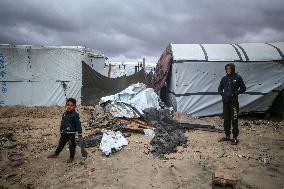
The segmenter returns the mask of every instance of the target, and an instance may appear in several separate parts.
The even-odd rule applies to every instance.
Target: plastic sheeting
[[[139,82],[142,83],[146,83],[146,78],[144,70],[142,70],[133,75],[129,76],[125,76],[118,78],[108,78],[100,74],[94,70],[89,67],[88,65],[83,62],[82,66],[83,72],[83,81],[82,92],[82,105],[93,105],[99,103],[100,99],[105,96],[117,93],[123,90],[132,84]]]
[[[128,145],[128,141],[127,140],[122,134],[120,131],[105,131],[104,133],[103,131],[103,136],[101,140],[101,142],[99,147],[102,152],[106,155],[110,155],[111,153],[119,150],[122,149],[123,146]]]
[[[152,129],[143,129],[143,133],[144,131],[145,136],[154,137],[155,135],[155,131]]]
[[[38,106],[64,105],[66,98],[72,97],[76,99],[78,104],[81,104],[82,71],[82,60],[92,55],[96,55],[97,54],[83,47],[59,47],[49,46],[45,47],[29,46],[24,46],[0,45],[0,85],[1,89],[0,94],[0,105],[15,105]],[[104,59],[104,56],[101,55],[96,58]]]
[[[121,108],[124,109],[125,104],[129,105],[130,107],[134,108],[134,113],[132,112],[125,111],[121,111],[117,108],[116,107],[117,111],[112,112],[113,117],[125,117],[130,118],[134,116],[132,115],[135,115],[135,111],[139,114],[143,114],[143,109],[154,107],[152,108],[160,109],[159,102],[159,98],[158,96],[152,88],[146,88],[146,85],[141,83],[137,83],[130,86],[124,90],[114,95],[106,96],[107,97],[102,97],[100,103],[104,103],[109,101],[116,106],[120,106],[120,103],[123,107]]]

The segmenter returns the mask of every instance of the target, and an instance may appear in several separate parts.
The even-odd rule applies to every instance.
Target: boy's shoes
[[[219,138],[218,142],[230,141],[230,137],[224,137],[220,139]]]
[[[231,141],[231,145],[236,145],[240,142],[236,139],[232,139]]]
[[[69,158],[67,161],[67,163],[72,163],[74,160],[74,158]]]
[[[58,155],[54,153],[55,154],[51,154],[46,157],[48,158],[57,158]]]

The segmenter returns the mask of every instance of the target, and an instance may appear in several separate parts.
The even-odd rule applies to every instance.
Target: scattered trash
[[[30,189],[34,188],[34,184],[33,183],[29,183],[25,185],[25,189]]]
[[[225,152],[223,153],[219,156],[217,157],[220,158],[225,157],[226,152],[225,154]]]
[[[92,168],[88,171],[91,172],[95,172],[96,168]]]
[[[16,176],[16,173],[6,173],[8,174],[4,174],[2,177],[2,179],[6,180],[14,176]]]
[[[242,123],[241,122],[241,126],[250,127],[250,123],[246,121]]]
[[[131,133],[123,133],[123,136],[126,137],[130,137],[131,135]]]
[[[10,166],[15,167],[20,165],[23,164],[23,160],[22,162],[23,157],[23,153],[16,151],[10,151],[12,152],[8,152],[7,159],[8,157]]]
[[[254,159],[252,157],[244,155],[236,154],[238,153],[233,153],[233,155],[235,155],[241,159],[245,159],[249,160],[250,159]]]
[[[269,164],[271,162],[271,158],[267,155],[263,155],[261,156],[260,156],[258,160],[265,163],[265,164]]]
[[[145,135],[147,136],[154,137],[155,135],[155,134],[154,130],[150,129],[143,129]]]
[[[274,130],[280,132],[278,131],[284,128],[284,121],[280,121],[282,122],[279,122],[275,124],[274,125]]]
[[[88,154],[88,153],[84,148],[85,146],[82,138],[80,139],[79,140],[79,141],[81,152],[82,157],[85,157],[86,158]]]
[[[256,129],[251,127],[251,126],[246,127],[248,128],[242,128],[242,130],[246,130],[256,132],[257,130]]]
[[[135,131],[139,132],[143,132],[143,129],[147,129],[151,127],[145,122],[136,118],[130,118],[132,119],[126,118],[115,118],[115,123],[113,124],[117,127],[114,128],[121,128],[123,130]]]
[[[119,150],[125,145],[128,145],[128,141],[127,140],[122,134],[120,131],[109,131],[105,130],[107,131],[103,131],[103,134],[101,142],[99,147],[102,152],[107,155],[111,155],[110,154]]]
[[[262,155],[257,158],[257,157],[250,156],[246,155],[242,155],[235,153],[232,154],[235,155],[241,159],[247,159],[247,160],[251,159],[256,160],[262,162],[264,162],[266,164],[270,164],[271,162],[271,157],[270,157],[267,155]]]
[[[9,149],[15,148],[17,145],[16,141],[18,141],[15,138],[13,133],[6,133],[1,135],[0,136],[0,147],[1,147]]]
[[[101,133],[94,133],[82,138],[82,142],[85,148],[94,147],[98,146],[100,144],[103,134]],[[80,141],[77,141],[76,142],[79,146],[80,144],[81,146]]]
[[[254,128],[249,128],[250,131],[256,132],[256,129]]]

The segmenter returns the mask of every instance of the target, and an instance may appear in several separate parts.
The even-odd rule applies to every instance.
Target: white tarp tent
[[[284,59],[283,55],[284,49],[284,43],[244,43],[240,44],[170,44],[169,48],[171,55],[171,69],[168,68],[167,87],[168,93],[167,98],[176,111],[186,113],[196,117],[203,116],[222,114],[222,105],[221,96],[216,92],[221,79],[225,74],[224,68],[227,63],[235,63],[237,73],[242,76],[247,88],[246,93],[239,96],[241,112],[262,112],[267,110],[271,105],[274,99],[278,93],[272,91],[283,89],[284,83]],[[156,74],[160,71],[156,69]]]
[[[91,67],[96,70],[99,71],[104,69],[105,60],[105,56],[94,52],[87,48],[79,46],[42,46],[16,45],[0,45],[0,80],[1,84],[0,99],[0,105],[14,105],[39,106],[64,105],[66,98],[71,97],[76,98],[79,105],[81,102],[82,72],[82,62],[86,62]]]

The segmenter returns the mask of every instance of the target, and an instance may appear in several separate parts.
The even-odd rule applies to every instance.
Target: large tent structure
[[[274,100],[279,93],[284,87],[284,42],[278,43],[253,43],[231,44],[170,44],[163,53],[160,58],[153,78],[152,83],[156,91],[166,88],[167,94],[167,101],[176,111],[186,113],[193,116],[198,117],[204,116],[217,115],[222,113],[222,104],[221,97],[217,90],[220,80],[225,74],[224,68],[227,63],[235,63],[237,73],[242,76],[248,90],[243,94],[239,95],[240,109],[240,113],[259,112],[265,112],[271,107]]]
[[[144,74],[144,70],[128,77],[124,76],[116,79],[107,78],[104,74],[106,56],[84,47],[78,46],[42,46],[20,45],[0,45],[0,105],[12,105],[41,106],[64,105],[67,98],[71,97],[76,99],[78,105],[92,105],[98,102],[101,97],[119,92],[130,85],[137,82],[147,83]]]
[[[0,98],[0,105],[14,105],[39,106],[64,105],[66,97],[75,97],[80,105],[81,101],[82,73],[82,60],[90,66],[99,72],[104,69],[105,59],[106,57],[102,54],[97,53],[87,48],[79,46],[42,46],[20,45],[0,45]]]

